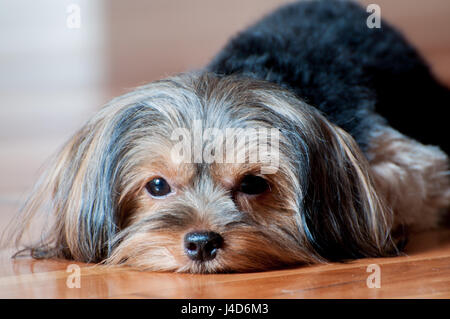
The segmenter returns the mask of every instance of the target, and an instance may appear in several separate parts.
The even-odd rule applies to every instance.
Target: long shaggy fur
[[[208,66],[208,70],[223,75],[244,74],[248,77],[270,81],[289,89],[309,104],[319,109],[332,122],[351,134],[365,153],[370,143],[370,134],[379,123],[387,123],[404,134],[426,144],[439,145],[446,153],[450,152],[450,143],[446,133],[447,118],[441,114],[450,105],[450,91],[437,82],[419,53],[407,42],[403,36],[385,21],[381,20],[381,28],[368,28],[367,19],[370,13],[353,1],[329,0],[307,0],[289,4],[270,14],[234,37]]]
[[[415,117],[414,101],[430,101],[433,108],[443,104],[447,91],[435,81],[419,56],[395,30],[385,24],[381,30],[367,29],[365,10],[347,1],[304,1],[281,8],[233,39],[204,71],[182,74],[148,84],[113,100],[79,130],[50,163],[18,218],[17,227],[10,229],[5,238],[12,238],[35,258],[55,257],[108,264],[125,264],[154,271],[210,272],[259,270],[290,265],[360,258],[398,255],[402,239],[398,230],[436,228],[450,205],[450,187],[447,155],[437,147],[424,145],[392,128],[397,111]],[[198,120],[204,128],[229,129],[277,129],[280,133],[278,170],[264,176],[270,190],[258,195],[248,195],[238,191],[240,179],[249,174],[259,175],[261,162],[229,163],[176,162],[170,154],[177,142],[170,137],[180,127],[192,132]],[[190,260],[184,252],[183,238],[189,231],[214,231],[223,237],[223,245],[214,259],[202,262]],[[145,185],[157,175],[166,179],[174,189],[168,197],[156,199],[149,195]],[[40,240],[24,243],[24,235],[39,211],[49,218]],[[213,149],[214,138],[202,140],[201,149]],[[426,141],[439,134],[428,133],[422,136]]]

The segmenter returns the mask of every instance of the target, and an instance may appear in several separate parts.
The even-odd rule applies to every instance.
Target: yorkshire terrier
[[[80,129],[58,154],[42,177],[20,215],[20,229],[14,231],[18,243],[35,258],[61,258],[112,265],[123,264],[146,270],[202,273],[251,271],[313,263],[371,257],[399,255],[406,231],[418,231],[437,227],[450,208],[449,150],[445,116],[440,115],[450,100],[449,90],[437,82],[422,58],[400,34],[384,21],[379,29],[367,27],[367,10],[350,1],[301,1],[280,8],[238,35],[203,70],[178,75],[148,84],[111,101]],[[23,244],[23,234],[38,211],[43,211],[50,219],[39,241]],[[239,132],[235,137],[246,137],[233,151],[242,155],[242,161],[230,160],[224,146],[235,142],[226,141],[220,133],[230,129]],[[277,152],[261,157],[260,149],[274,146]],[[262,141],[254,132],[279,132]],[[194,149],[192,156],[189,147],[176,148],[183,142]],[[213,160],[223,152],[228,160]],[[191,134],[173,134],[178,131]]]

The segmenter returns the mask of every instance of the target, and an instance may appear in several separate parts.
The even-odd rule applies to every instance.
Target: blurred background
[[[4,226],[11,215],[17,212],[19,205],[36,179],[41,166],[82,123],[111,98],[127,91],[136,86],[179,72],[200,68],[205,65],[230,37],[276,7],[291,1],[283,0],[96,0],[0,0],[0,228]],[[423,54],[438,77],[450,86],[450,0],[363,0],[362,4],[376,3],[380,6],[382,17],[403,31],[407,37]]]

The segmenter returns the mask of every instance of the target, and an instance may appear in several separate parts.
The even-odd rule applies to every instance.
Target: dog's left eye
[[[246,175],[241,181],[239,189],[240,192],[251,195],[255,195],[263,193],[269,189],[269,183],[263,178],[259,176],[251,175]]]
[[[166,195],[170,193],[171,191],[170,185],[168,183],[165,179],[159,177],[153,179],[146,184],[146,188],[147,190],[152,196],[157,197],[161,197]]]

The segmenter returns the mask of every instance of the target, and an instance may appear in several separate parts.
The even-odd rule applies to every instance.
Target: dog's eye
[[[246,175],[242,180],[240,184],[239,191],[246,194],[253,195],[260,194],[264,192],[269,189],[269,185],[267,181],[263,178],[259,176],[251,175]]]
[[[171,192],[171,189],[168,183],[165,179],[159,177],[153,179],[146,184],[146,188],[147,190],[152,196],[159,197],[165,196]]]

